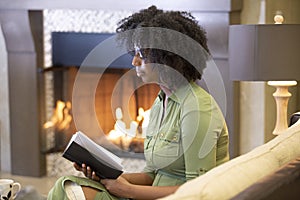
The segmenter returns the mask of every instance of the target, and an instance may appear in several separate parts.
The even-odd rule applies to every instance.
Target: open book
[[[120,175],[122,174],[123,167],[121,163],[122,162],[121,158],[120,158],[99,145],[86,136],[86,135],[79,131],[74,134],[71,139],[63,153],[63,157],[71,161],[76,163],[81,166],[82,163],[84,163],[88,166],[90,166],[93,171],[95,171],[96,175],[102,178],[116,179]]]

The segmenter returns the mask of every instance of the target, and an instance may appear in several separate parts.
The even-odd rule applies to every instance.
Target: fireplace
[[[128,137],[122,139],[109,133],[115,132],[115,125],[117,120],[116,111],[121,108],[123,116],[122,121],[125,123],[128,130],[133,121],[141,123],[138,119],[140,106],[146,111],[151,105],[157,94],[158,87],[154,85],[142,85],[132,68],[131,61],[131,56],[124,54],[114,60],[106,70],[101,70],[105,66],[98,62],[94,65],[81,65],[88,54],[95,46],[105,39],[114,35],[117,22],[121,19],[131,14],[131,11],[80,10],[44,10],[43,13],[44,22],[43,26],[44,44],[44,64],[43,72],[45,79],[45,123],[51,120],[58,101],[67,102],[71,103],[71,112],[72,119],[69,130],[65,130],[62,132],[56,132],[54,127],[43,130],[45,139],[44,146],[44,154],[46,151],[46,169],[48,176],[56,176],[65,175],[65,171],[76,175],[77,173],[72,166],[72,163],[61,157],[61,152],[68,140],[75,131],[79,130],[85,132],[91,139],[107,147],[108,149],[122,158],[124,166],[124,170],[128,172],[134,172],[142,170],[145,162],[143,153],[133,153],[140,152],[143,143],[139,137],[133,138],[128,138],[132,141],[130,145],[127,142]],[[95,86],[95,92],[92,94],[93,98],[88,97],[87,88],[79,91],[87,92],[87,94],[73,94],[74,83],[79,71],[81,76],[88,81],[82,81],[82,85],[88,85],[89,81],[102,75]],[[120,77],[128,77],[127,84],[120,84],[124,87],[114,87],[119,85]],[[83,103],[91,99],[95,99],[95,103]],[[68,45],[62,45],[69,48],[60,47],[63,43],[70,41]],[[139,123],[138,130],[142,129]],[[128,89],[137,88],[133,91]],[[79,120],[78,116],[83,116]],[[71,98],[74,95],[78,97]]]
[[[128,54],[124,54],[111,63],[108,67],[102,66],[101,60],[92,66],[86,66],[82,64],[90,52],[100,43],[115,34],[60,32],[54,32],[52,35],[52,60],[53,66],[45,69],[44,73],[53,75],[53,114],[50,119],[44,125],[48,140],[52,141],[45,150],[46,153],[60,152],[64,149],[72,135],[78,130],[82,131],[92,139],[98,143],[108,148],[112,151],[122,156],[131,156],[135,153],[143,153],[143,136],[146,130],[142,128],[142,123],[146,123],[147,111],[151,106],[157,94],[159,89],[157,85],[151,84],[144,85],[136,76],[134,68],[132,70],[131,61],[132,57]],[[90,91],[91,85],[95,79],[97,79],[95,89]]]

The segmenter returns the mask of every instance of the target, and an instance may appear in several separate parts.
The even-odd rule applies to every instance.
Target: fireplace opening
[[[135,153],[143,153],[143,142],[149,114],[149,110],[160,88],[154,84],[143,85],[135,90],[128,100],[126,90],[136,85],[136,78],[128,78],[123,85],[124,88],[120,88],[121,92],[114,92],[116,85],[123,75],[129,71],[129,69],[120,69],[108,68],[102,75],[95,92],[95,103],[94,107],[96,114],[98,123],[101,128],[102,132],[95,133],[92,129],[93,127],[87,127],[85,134],[98,143],[104,146],[113,152],[122,156],[131,156]],[[53,94],[54,98],[53,113],[51,119],[43,124],[47,134],[52,132],[54,139],[53,144],[44,151],[47,153],[60,152],[64,150],[68,142],[74,133],[78,131],[73,118],[73,105],[72,98],[80,98],[82,102],[80,106],[80,113],[88,126],[90,119],[90,115],[89,111],[85,111],[85,104],[91,96],[74,96],[73,91],[74,84],[79,67],[55,67],[47,69],[46,73],[52,73],[53,77]],[[85,84],[89,84],[89,79],[97,74],[93,70],[83,72],[86,80]],[[112,101],[116,101],[114,106],[112,106]],[[130,76],[136,76],[133,72]]]

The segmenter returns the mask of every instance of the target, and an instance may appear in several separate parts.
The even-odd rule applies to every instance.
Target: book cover
[[[63,157],[67,159],[80,165],[84,163],[88,166],[90,166],[93,171],[95,171],[96,175],[103,179],[106,178],[112,179],[116,179],[120,175],[123,173],[123,167],[121,163],[122,161],[120,158],[94,142],[84,134],[79,131],[74,134],[71,139],[63,153]]]

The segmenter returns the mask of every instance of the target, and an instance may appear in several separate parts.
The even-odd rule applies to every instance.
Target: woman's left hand
[[[100,179],[92,169],[88,166],[85,166],[87,165],[83,163],[81,166],[77,164],[74,161],[73,165],[75,169],[82,172],[86,177],[94,180],[99,182],[100,180]]]
[[[126,179],[121,176],[120,176],[116,179],[101,179],[101,181],[100,181],[105,187],[109,192],[110,193],[116,196],[126,198],[130,198],[130,189],[133,185],[129,183]]]

